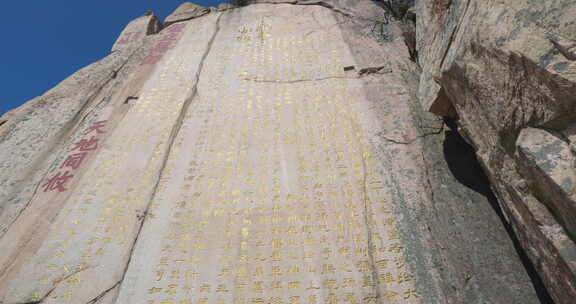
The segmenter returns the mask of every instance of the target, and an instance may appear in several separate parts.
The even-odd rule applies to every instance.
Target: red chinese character
[[[78,142],[74,144],[76,145],[71,149],[72,151],[76,150],[83,151],[92,151],[97,149],[98,147],[98,138],[93,136],[88,140],[86,139],[82,139]]]
[[[87,152],[82,152],[80,153],[70,154],[62,164],[60,168],[69,167],[73,169],[77,169],[81,164],[87,154]]]
[[[155,55],[151,54],[149,55],[143,59],[142,64],[142,65],[147,64],[154,64],[158,62],[162,57],[162,55]]]
[[[172,41],[161,41],[149,52],[152,52],[157,54],[161,54],[165,53],[170,49],[172,45]]]
[[[43,185],[44,189],[44,192],[52,191],[56,190],[59,192],[63,192],[69,190],[64,187],[65,183],[75,175],[68,174],[70,173],[66,170],[64,173],[58,172],[58,174],[51,178]]]
[[[166,29],[167,32],[174,33],[179,33],[183,28],[183,24],[175,24],[173,25],[172,25],[167,28]]]
[[[95,131],[97,132],[97,134],[105,133],[105,132],[101,130],[105,125],[107,121],[108,120],[102,120],[104,121],[99,121],[92,124],[89,128],[85,134],[89,134],[90,132]]]

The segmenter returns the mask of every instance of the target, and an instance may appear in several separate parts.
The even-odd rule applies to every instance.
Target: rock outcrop
[[[576,83],[573,51],[576,39],[576,24],[573,20],[576,4],[572,1],[498,1],[439,0],[417,2],[418,61],[422,69],[419,87],[419,99],[425,109],[442,116],[456,118],[461,132],[474,147],[477,155],[488,175],[507,218],[557,303],[573,303],[576,292],[574,232],[573,214],[574,152],[567,134],[576,116]]]
[[[167,26],[174,23],[179,22],[190,20],[210,13],[210,8],[203,7],[189,2],[185,2],[176,9],[173,13],[166,17],[164,24]]]
[[[539,6],[527,3],[443,1],[392,1],[350,0],[240,0],[211,9],[185,2],[162,23],[151,13],[129,23],[107,57],[75,73],[48,92],[0,118],[0,303],[183,304],[216,303],[551,303],[541,281],[559,304],[573,298],[572,239],[575,229],[573,176],[575,135],[571,73],[573,23],[564,23],[574,6],[563,0]],[[527,48],[529,35],[543,35],[533,48]]]
[[[147,36],[157,34],[161,30],[162,24],[154,14],[147,14],[134,20],[128,24],[122,32],[112,48],[112,52],[117,51],[123,49],[133,48],[137,48],[141,46],[144,42]]]

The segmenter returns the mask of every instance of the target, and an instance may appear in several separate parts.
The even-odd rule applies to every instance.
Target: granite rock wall
[[[422,69],[419,86],[419,100],[425,109],[438,115],[456,119],[460,131],[473,147],[489,178],[508,221],[514,230],[556,303],[572,303],[576,295],[574,231],[573,216],[574,151],[570,136],[576,112],[576,84],[573,50],[576,28],[573,18],[576,7],[574,1],[474,1],[462,0],[439,1],[417,1],[417,37],[418,61]]]
[[[464,45],[473,31],[465,22],[480,5],[446,1],[422,2],[399,1],[392,7],[367,0],[257,0],[211,8],[185,2],[162,23],[150,13],[131,22],[120,35],[110,55],[72,75],[50,91],[0,118],[0,303],[182,304],[212,303],[540,303],[548,301],[526,252],[558,303],[567,298],[559,293],[572,282],[555,252],[567,254],[572,218],[561,210],[571,204],[562,197],[573,195],[570,166],[573,130],[567,110],[571,104],[563,99],[538,117],[544,124],[561,128],[544,130],[535,125],[511,131],[526,121],[527,106],[509,113],[516,120],[488,123],[490,115],[479,117],[464,106],[481,108],[481,100],[452,102],[457,94],[474,94],[472,76],[451,72],[462,48],[452,49],[456,41]],[[561,33],[547,33],[568,57],[573,49]],[[529,83],[509,88],[519,99],[532,97],[520,88],[531,87]],[[549,67],[561,67],[559,55],[551,51],[546,60]],[[549,27],[568,10],[541,17]],[[486,110],[495,115],[509,112],[495,110],[498,99]],[[473,118],[486,123],[477,134]],[[547,96],[569,96],[569,86],[562,91]],[[521,184],[522,175],[538,177]],[[519,28],[514,39],[528,35]],[[501,43],[519,46],[511,40],[497,40]],[[533,72],[532,79],[549,79]],[[478,72],[474,76],[496,82]],[[475,149],[463,142],[460,131]],[[547,196],[548,209],[539,202]],[[475,161],[474,149],[483,167]]]

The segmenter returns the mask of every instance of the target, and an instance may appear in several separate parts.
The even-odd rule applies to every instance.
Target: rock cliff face
[[[574,298],[573,249],[575,199],[573,100],[574,23],[569,20],[576,6],[568,1],[531,2],[465,1],[403,1],[335,0],[241,0],[212,9],[185,2],[162,23],[151,13],[129,22],[107,57],[75,73],[53,89],[0,118],[0,304],[32,303],[149,304],[233,303],[552,303],[569,303]]]
[[[576,295],[575,265],[576,259],[574,209],[575,172],[573,126],[576,116],[576,66],[574,52],[576,41],[576,23],[573,19],[576,8],[574,1],[454,1],[420,1],[417,5],[418,61],[422,69],[419,86],[419,100],[424,108],[437,114],[456,118],[460,130],[474,147],[477,155],[489,177],[504,213],[549,290],[557,303],[573,303]]]

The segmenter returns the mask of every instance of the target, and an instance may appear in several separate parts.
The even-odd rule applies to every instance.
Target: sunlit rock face
[[[514,244],[515,237],[497,215],[500,211],[475,159],[457,133],[423,108],[417,100],[419,69],[405,39],[410,20],[396,21],[387,10],[369,0],[317,1],[268,1],[208,8],[184,3],[162,24],[150,13],[131,22],[119,37],[109,56],[75,73],[52,90],[0,118],[0,304],[32,303],[151,304],[255,303],[540,303],[535,287]]]
[[[454,117],[461,131],[476,150],[478,157],[489,177],[504,213],[543,280],[551,295],[557,303],[573,303],[576,296],[576,256],[574,215],[576,210],[574,198],[575,169],[574,156],[574,122],[576,118],[576,25],[574,18],[576,2],[563,0],[543,1],[522,0],[516,1],[501,1],[435,0],[417,2],[417,37],[418,61],[422,69],[419,87],[419,100],[424,108],[439,115]]]

